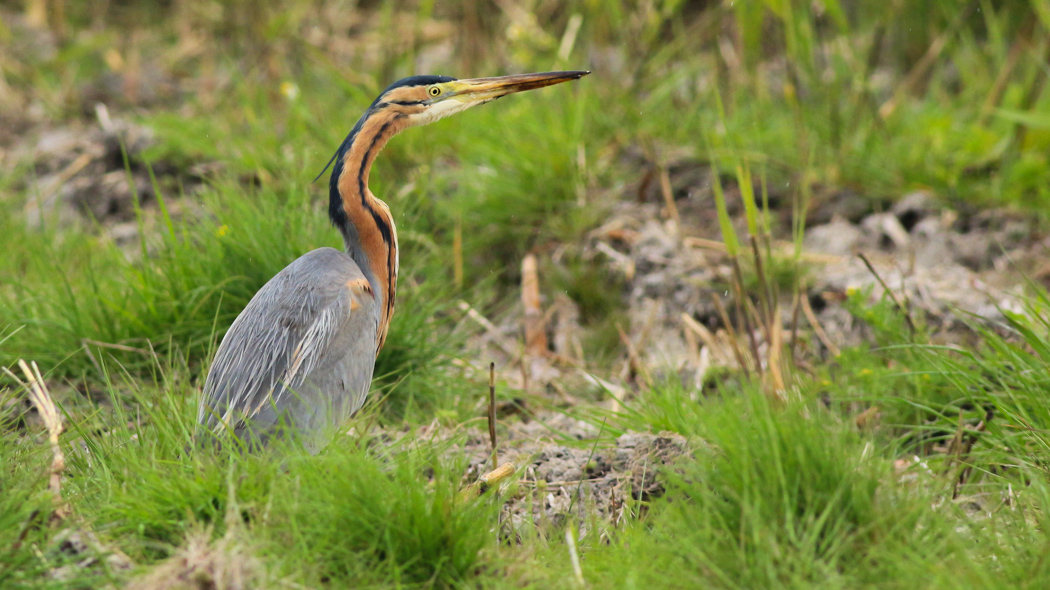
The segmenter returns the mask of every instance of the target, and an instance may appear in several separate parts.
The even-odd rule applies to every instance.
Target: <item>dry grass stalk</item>
[[[627,367],[629,375],[640,376],[646,384],[650,383],[645,364],[639,355],[637,346],[624,331],[621,326],[617,325],[617,330],[621,340],[625,347],[628,356]],[[639,340],[644,341],[644,335]],[[618,411],[618,402],[615,407]]]
[[[1031,43],[1031,36],[1036,20],[1032,19],[1026,24],[1011,46],[1005,64],[1000,70],[981,108],[978,124],[984,126],[999,104],[1014,70]]]
[[[796,282],[794,291],[792,295],[792,305],[789,354],[789,361],[793,366],[797,366],[797,348],[798,338],[799,316],[801,305],[801,299],[805,297],[804,288],[801,283]]]
[[[586,587],[586,583],[582,571],[572,527],[566,527],[566,542],[569,552],[574,574],[576,584],[580,587]]]
[[[701,349],[703,345],[699,340],[695,332],[691,330],[687,327],[683,326],[681,331],[686,342],[688,358],[687,361],[687,366],[691,368],[697,367],[700,361]]]
[[[719,296],[713,293],[712,300],[717,311],[725,327],[726,332],[729,336],[729,341],[731,345],[731,349],[737,362],[741,369],[746,375],[750,376],[750,369],[747,360],[747,356],[739,344],[739,338],[730,320],[727,312]]]
[[[977,434],[985,431],[989,422],[994,418],[993,410],[987,410],[983,419],[974,427],[970,427],[963,422],[962,410],[960,410],[958,430],[949,448],[947,464],[945,472],[949,470],[953,462],[961,465],[953,483],[953,500],[958,497],[960,486],[966,483],[973,470],[973,465],[965,463],[977,439]]]
[[[880,119],[884,120],[891,116],[903,100],[923,79],[930,68],[934,65],[949,41],[956,32],[957,25],[961,22],[961,18],[957,17],[954,23],[934,39],[923,56],[916,62],[903,81],[895,90],[892,96],[878,108],[878,114]],[[964,14],[971,12],[967,10],[958,12]]]
[[[252,555],[248,547],[233,535],[238,528],[233,528],[221,539],[213,543],[209,542],[209,531],[192,533],[187,537],[185,545],[171,558],[154,568],[150,572],[128,584],[125,590],[253,590],[269,587],[265,569],[259,560]]]
[[[495,381],[495,370],[494,372],[495,363],[490,363],[488,401],[488,427],[490,438],[493,471],[498,468],[498,462],[497,439],[495,426],[496,420]]]
[[[754,328],[752,324],[751,317],[746,308],[750,301],[746,295],[742,270],[738,258],[734,257],[730,260],[733,273],[733,279],[730,283],[734,293],[734,308],[738,323],[746,333],[757,371],[761,371],[760,354]]]
[[[565,294],[557,294],[552,308],[556,313],[556,319],[552,341],[555,355],[548,354],[548,358],[561,357],[584,360],[584,354],[580,336],[581,329],[579,308],[575,302]]]
[[[676,230],[680,223],[680,218],[674,198],[668,171],[665,167],[661,167],[659,175],[660,185],[661,191],[668,214],[669,218],[674,222]]]
[[[724,242],[704,238],[692,237],[685,237],[682,242],[686,247],[728,254],[728,250]],[[799,255],[801,261],[814,264],[831,264],[838,263],[844,260],[842,256],[809,252],[803,252]],[[792,242],[780,241],[773,241],[772,246],[777,253],[784,256],[794,256],[793,251],[795,246]]]
[[[799,299],[803,312],[806,318],[817,337],[834,358],[840,356],[841,352],[839,348],[833,343],[821,325],[812,308],[807,296],[803,293]]]
[[[771,318],[777,318],[775,321],[771,319],[768,325],[769,339],[768,365],[772,391],[771,396],[778,401],[786,401],[786,388],[782,363],[783,336],[783,328],[779,320],[780,310],[779,305],[775,305],[771,312]]]
[[[622,269],[624,276],[627,281],[633,281],[636,271],[634,260],[628,256],[616,250],[604,242],[599,241],[595,245],[596,249],[616,262]]]
[[[518,356],[518,352],[513,345],[509,343],[507,339],[497,326],[488,319],[482,315],[465,301],[460,301],[456,306],[462,311],[472,320],[485,329],[485,330],[501,350],[506,353],[509,357],[514,358]]]
[[[149,356],[152,352],[146,349],[127,346],[126,345],[102,342],[95,340],[84,338],[80,341],[84,344],[95,346],[101,348],[106,348],[126,352],[130,352]]]
[[[689,332],[693,332],[703,341],[704,345],[713,349],[717,348],[717,341],[713,333],[707,328],[687,313],[682,312],[681,317],[682,322],[687,327]]]
[[[64,455],[59,443],[59,436],[63,430],[60,414],[47,388],[43,378],[36,363],[32,362],[30,367],[25,361],[20,359],[18,364],[26,378],[25,383],[6,367],[4,370],[7,374],[26,389],[32,403],[37,410],[47,429],[53,458],[50,470],[49,487],[55,507],[52,517],[52,522],[64,519],[69,513],[69,507],[63,502],[61,494],[61,477],[65,467]]]
[[[903,314],[912,335],[916,334],[916,326],[907,307],[903,304],[897,296],[888,286],[876,270],[870,261],[864,253],[858,253],[858,255],[869,271]]]
[[[759,301],[761,305],[760,311],[764,314],[764,319],[760,322],[766,326],[767,338],[769,338],[771,324],[775,322],[779,325],[779,316],[774,317],[773,313],[773,309],[776,305],[777,296],[775,290],[771,288],[766,276],[765,267],[762,260],[761,251],[757,239],[752,235],[750,239],[755,265],[756,274],[759,282]]]

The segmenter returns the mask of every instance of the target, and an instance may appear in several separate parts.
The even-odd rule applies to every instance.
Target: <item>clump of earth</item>
[[[164,198],[170,214],[178,218],[183,206],[181,196],[194,194],[202,187],[207,174],[214,170],[215,164],[203,163],[187,166],[162,159],[149,159],[148,152],[158,142],[151,128],[124,119],[112,117],[105,105],[97,104],[96,121],[34,129],[3,154],[5,167],[28,163],[32,171],[22,176],[21,185],[15,185],[27,196],[23,206],[25,221],[32,228],[56,222],[61,227],[77,225],[90,227],[107,235],[120,245],[136,242],[141,225],[135,211],[156,211],[159,195]]]
[[[664,494],[667,469],[672,469],[677,459],[692,454],[692,444],[681,435],[669,432],[651,433],[627,432],[613,439],[600,438],[602,427],[557,412],[543,412],[535,419],[525,422],[512,421],[498,440],[499,463],[513,462],[521,476],[504,498],[501,532],[508,539],[518,539],[528,531],[555,529],[568,518],[582,524],[581,537],[587,534],[589,517],[597,514],[604,526],[621,524],[631,511],[644,510],[644,503]],[[464,480],[473,481],[491,470],[491,446],[487,432],[470,431],[463,442],[452,449],[451,453],[465,456],[469,465]]]

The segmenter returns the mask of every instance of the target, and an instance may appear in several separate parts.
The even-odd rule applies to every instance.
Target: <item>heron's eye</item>
[[[435,86],[431,86],[428,90],[428,94],[432,97],[436,97],[440,95],[442,91],[439,87]]]

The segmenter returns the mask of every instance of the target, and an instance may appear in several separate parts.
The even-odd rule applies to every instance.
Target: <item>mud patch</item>
[[[576,421],[564,415],[554,414],[543,419],[511,426],[506,440],[500,440],[500,462],[512,461],[522,475],[505,497],[501,519],[501,534],[507,541],[516,542],[526,535],[545,534],[558,529],[568,519],[573,519],[581,525],[581,538],[596,526],[602,531],[623,523],[624,519],[645,510],[645,503],[664,494],[664,474],[666,468],[691,452],[689,443],[682,435],[666,432],[656,434],[628,432],[611,441],[583,444],[567,444],[564,438],[550,440],[552,434],[577,434],[594,438],[600,431],[592,425]],[[473,481],[492,468],[488,437],[479,432],[470,436],[463,445],[452,452],[467,455],[469,466],[464,480]]]

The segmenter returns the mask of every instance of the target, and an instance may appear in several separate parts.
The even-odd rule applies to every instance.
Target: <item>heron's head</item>
[[[512,93],[540,88],[580,78],[590,72],[584,71],[562,71],[556,72],[511,75],[496,77],[459,80],[444,76],[415,76],[403,79],[391,85],[377,98],[370,109],[373,114],[389,110],[404,116],[409,126],[424,125]]]

